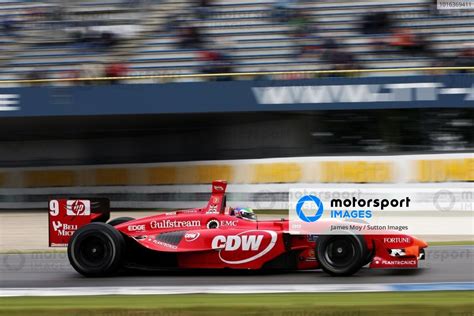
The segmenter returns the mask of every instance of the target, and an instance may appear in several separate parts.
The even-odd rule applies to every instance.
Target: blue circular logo
[[[296,205],[296,212],[299,218],[304,221],[307,222],[314,222],[316,221],[322,216],[323,212],[323,204],[318,197],[311,195],[305,195],[299,199]],[[303,213],[302,207],[305,202],[313,202],[317,208],[315,215],[311,216],[305,216],[307,215]]]

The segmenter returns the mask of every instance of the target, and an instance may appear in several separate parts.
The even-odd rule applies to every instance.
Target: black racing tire
[[[361,269],[367,258],[367,248],[365,240],[362,236],[349,233],[341,235],[323,235],[318,238],[316,248],[316,253],[317,259],[320,264],[322,269],[327,273],[334,276],[347,276],[352,275]]]
[[[116,274],[121,267],[123,254],[124,254],[125,242],[123,235],[113,227],[111,225],[99,222],[95,222],[86,225],[80,228],[74,233],[69,242],[67,251],[69,261],[75,270],[81,274],[88,277],[97,277],[108,276]]]
[[[112,226],[116,226],[123,223],[130,221],[135,220],[135,218],[129,217],[121,217],[110,220],[107,224],[108,224]]]

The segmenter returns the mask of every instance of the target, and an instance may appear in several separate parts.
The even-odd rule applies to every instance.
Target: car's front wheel
[[[68,245],[68,256],[70,263],[76,271],[85,276],[93,277],[108,276],[116,273],[120,268],[125,245],[124,238],[114,227],[104,223],[97,222],[88,224],[78,229],[71,238]]]
[[[316,249],[317,258],[323,270],[328,273],[335,276],[347,276],[356,273],[364,264],[365,259],[367,255],[367,247],[364,239],[360,235],[349,234],[345,235],[323,235],[318,238]]]

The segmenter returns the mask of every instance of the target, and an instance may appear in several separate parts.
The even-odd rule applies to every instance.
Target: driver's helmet
[[[234,211],[234,215],[239,218],[250,220],[257,220],[256,215],[251,208],[235,208]]]

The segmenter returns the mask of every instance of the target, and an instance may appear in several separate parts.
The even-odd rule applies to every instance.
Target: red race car
[[[112,275],[124,269],[221,269],[225,268],[238,269],[278,269],[291,270],[322,269],[329,274],[337,276],[354,274],[363,266],[370,264],[369,268],[417,268],[419,259],[424,259],[424,250],[426,243],[414,237],[384,230],[378,235],[358,235],[349,232],[345,235],[293,235],[288,232],[289,220],[257,220],[252,210],[244,208],[235,209],[226,206],[226,181],[214,181],[212,185],[212,194],[206,207],[159,214],[139,219],[127,218],[118,218],[105,223],[109,217],[108,201],[103,199],[62,199],[50,200],[50,246],[68,246],[68,259],[76,271],[88,277]]]

